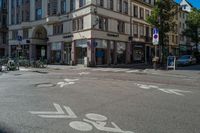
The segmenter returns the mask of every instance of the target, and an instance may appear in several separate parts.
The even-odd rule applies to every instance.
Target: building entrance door
[[[65,47],[64,56],[64,62],[65,64],[70,65],[71,57],[71,46],[67,45],[69,46]]]
[[[87,48],[81,47],[77,47],[77,63],[80,64],[84,64],[84,57],[87,57]]]

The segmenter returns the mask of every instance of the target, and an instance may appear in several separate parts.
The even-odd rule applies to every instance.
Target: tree
[[[196,52],[198,52],[198,44],[200,39],[199,35],[199,31],[198,31],[200,28],[200,10],[198,9],[193,9],[188,15],[186,22],[187,27],[183,33],[186,36],[192,39],[192,42],[194,42],[196,46]]]
[[[159,30],[160,41],[161,55],[161,62],[163,65],[165,58],[166,60],[167,55],[163,53],[167,53],[165,51],[165,46],[166,48],[167,44],[166,40],[168,40],[167,37],[167,33],[170,33],[168,32],[173,31],[175,23],[174,20],[174,16],[178,11],[178,7],[176,3],[172,0],[157,0],[154,7],[152,11],[152,14],[148,17],[147,17],[146,21],[154,27],[158,28]]]

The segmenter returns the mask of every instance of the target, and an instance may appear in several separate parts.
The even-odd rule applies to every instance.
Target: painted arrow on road
[[[55,103],[53,104],[56,110],[57,111],[52,112],[48,111],[39,112],[41,111],[28,111],[32,114],[34,114],[40,116],[38,117],[49,118],[77,118],[77,115],[73,112],[71,108],[67,106],[62,106],[64,107],[62,108],[59,104]],[[67,113],[65,113],[63,109],[64,108],[66,112]]]

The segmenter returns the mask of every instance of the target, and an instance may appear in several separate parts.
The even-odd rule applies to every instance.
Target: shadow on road
[[[177,67],[177,70],[183,70],[196,71],[200,71],[200,65],[199,64],[197,65],[187,66]]]

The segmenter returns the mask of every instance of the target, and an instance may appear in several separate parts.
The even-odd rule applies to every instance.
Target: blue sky
[[[186,0],[189,2],[195,7],[199,8],[200,10],[200,0]],[[178,3],[182,0],[176,0],[177,3],[178,1]]]

